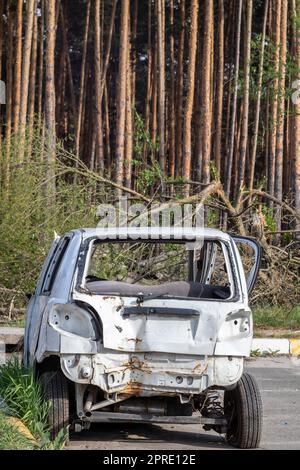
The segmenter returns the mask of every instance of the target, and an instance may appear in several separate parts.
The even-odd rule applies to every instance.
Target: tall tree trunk
[[[55,62],[54,58],[55,48],[56,24],[55,21],[56,17],[55,12],[55,0],[45,0],[46,26],[46,60],[45,77],[46,81],[45,96],[45,116],[46,136],[47,158],[49,166],[49,175],[52,179],[54,176],[51,166],[56,160],[56,133],[55,110]],[[54,179],[49,184],[48,189],[54,189],[55,185]]]
[[[224,0],[218,0],[218,27],[217,50],[217,68],[216,85],[217,89],[216,94],[216,132],[215,137],[214,151],[215,165],[218,173],[220,176],[221,164],[221,154],[222,132],[223,99],[224,77]]]
[[[280,45],[280,37],[281,15],[281,0],[276,0],[273,4],[274,12],[273,10],[274,24],[274,45],[275,49],[274,56],[274,77],[272,89],[273,91],[273,95],[271,98],[271,111],[270,115],[271,123],[270,139],[269,150],[269,160],[268,183],[268,192],[274,197],[275,174],[276,144],[277,127],[278,111],[278,95],[279,77]],[[270,207],[274,206],[272,202],[270,202]]]
[[[138,15],[138,0],[134,0],[133,17],[132,25],[131,42],[131,52],[130,59],[132,63],[131,67],[131,71],[130,75],[131,83],[132,109],[136,108],[135,107],[136,85],[136,75],[137,53],[137,37]]]
[[[3,53],[4,33],[4,24],[3,20],[4,6],[3,2],[0,2],[0,77],[2,77],[3,63],[2,65],[3,59]],[[0,113],[0,155],[2,155],[2,133],[3,117]],[[1,174],[0,175],[0,188],[1,186],[1,178],[2,180]],[[0,163],[0,172],[1,172],[1,161]],[[3,164],[3,159],[2,162]],[[3,172],[2,175],[3,177]]]
[[[170,33],[169,31],[170,39],[170,80],[169,103],[169,174],[172,179],[175,175],[175,75],[174,58],[175,60],[174,51],[174,1],[170,0],[169,7],[169,11]]]
[[[284,132],[285,112],[285,93],[286,71],[287,41],[287,22],[288,0],[282,0],[281,7],[281,21],[280,52],[279,79],[278,115],[276,143],[275,178],[275,197],[281,201],[282,199],[283,171]],[[281,221],[282,211],[280,206],[276,208],[275,218],[276,220],[276,230],[281,231]],[[276,236],[277,242],[280,242],[280,234]]]
[[[164,27],[165,29],[164,20],[164,11],[165,5],[163,0],[157,0],[157,9],[158,31],[158,106],[159,110],[158,115],[159,139],[159,160],[160,168],[163,174],[165,171],[165,46]]]
[[[30,80],[29,89],[29,114],[28,137],[28,146],[27,157],[29,161],[31,154],[32,144],[34,128],[35,110],[36,85],[37,56],[38,40],[38,19],[36,11],[34,16],[33,37],[32,43],[31,64]]]
[[[110,178],[111,176],[111,157],[110,136],[110,121],[109,102],[108,89],[106,84],[104,91],[105,114],[105,143],[107,168],[108,177]]]
[[[123,184],[124,170],[124,148],[126,103],[126,78],[128,50],[128,21],[130,10],[130,4],[129,0],[122,0],[121,5],[121,29],[120,33],[119,56],[118,88],[117,93],[117,117],[116,140],[116,148],[115,152],[116,158],[116,181],[119,185]]]
[[[232,168],[234,148],[235,127],[237,110],[238,79],[239,77],[240,51],[241,27],[242,5],[242,0],[238,0],[237,30],[236,33],[236,49],[235,62],[234,85],[233,100],[231,118],[230,134],[227,161],[227,171],[226,175],[227,177],[225,186],[227,195],[229,196],[231,187]]]
[[[44,16],[45,12],[44,0],[41,0],[41,7],[40,5],[41,11],[40,23],[39,46],[39,66],[38,89],[38,110],[39,132],[41,132],[42,123],[43,103],[43,85],[44,79],[43,81],[44,75],[44,28],[45,20]]]
[[[202,130],[203,126],[202,121],[203,121],[202,110],[202,99],[203,95],[202,91],[203,87],[202,72],[203,72],[202,65],[203,47],[203,43],[201,29],[199,26],[198,37],[197,54],[196,67],[197,71],[196,76],[195,104],[195,108],[194,112],[195,116],[195,121],[194,125],[195,133],[195,139],[193,160],[193,171],[191,177],[195,179],[195,181],[201,181],[202,173]]]
[[[65,102],[66,84],[67,62],[67,52],[66,35],[63,31],[58,64],[57,71],[58,78],[56,84],[56,112],[57,130],[57,134],[59,137],[63,137],[66,135],[65,122]],[[61,28],[65,28],[64,19],[66,12],[66,3],[62,3],[61,7],[63,11],[63,17],[61,14]],[[56,15],[60,12],[56,11]],[[57,16],[57,21],[59,19]]]
[[[150,129],[150,115],[151,99],[153,84],[153,71],[152,67],[153,63],[152,58],[152,34],[151,30],[152,24],[152,1],[148,0],[148,7],[147,30],[147,35],[148,33],[147,42],[147,83],[145,105],[145,132],[148,136]],[[147,152],[148,154],[147,141],[144,142],[143,157],[144,165],[147,166]]]
[[[126,107],[125,130],[125,186],[131,189],[132,179],[132,175],[133,141],[133,137],[132,114],[133,105],[132,88],[132,78],[131,55],[131,47],[129,38],[128,34],[128,47],[127,66],[126,89]],[[129,23],[128,28],[130,32],[130,15],[129,17]]]
[[[21,74],[22,64],[22,30],[23,8],[23,0],[17,0],[16,19],[16,26],[15,49],[15,63],[14,86],[14,133],[16,134],[19,129],[20,101],[21,95],[21,84],[22,78]]]
[[[98,147],[96,154],[98,155],[99,161],[100,172],[103,173],[103,161],[101,158],[102,154],[101,150],[102,130],[102,100],[100,100],[101,82],[101,43],[100,45],[101,29],[100,15],[101,7],[101,0],[95,0],[94,28],[95,32],[95,45],[94,49],[95,57],[95,98],[96,120],[97,139]]]
[[[0,75],[2,78],[3,62],[3,53],[4,35],[4,24],[3,20],[4,8],[4,3],[2,2],[0,2]]]
[[[59,7],[59,12],[61,19],[61,23],[62,37],[63,41],[66,46],[67,71],[69,84],[71,101],[71,108],[73,116],[75,133],[76,136],[77,119],[76,102],[74,84],[72,68],[70,57],[68,42],[67,35],[67,28],[65,16],[62,4],[60,3],[56,5]]]
[[[157,52],[158,46],[157,48],[158,40],[158,34],[157,29],[155,33],[154,48],[153,57],[152,80],[152,100],[151,98],[152,105],[151,128],[151,140],[154,145],[156,145],[157,139],[157,106],[158,84],[157,61],[158,54]]]
[[[101,102],[102,98],[106,80],[106,78],[109,62],[111,50],[112,38],[114,27],[115,18],[116,12],[117,0],[114,0],[112,5],[112,9],[110,17],[110,21],[108,33],[107,44],[103,66],[101,81],[101,86],[100,90],[99,99]]]
[[[4,171],[4,186],[6,190],[9,186],[10,174],[11,144],[12,113],[12,78],[13,74],[12,70],[13,56],[13,25],[14,27],[13,13],[11,5],[8,2],[7,7],[8,29],[7,61],[6,59],[6,78],[7,82],[6,89],[6,146],[5,153],[6,155]]]
[[[175,172],[176,176],[180,176],[182,168],[182,150],[183,152],[182,143],[182,128],[183,118],[182,114],[183,104],[184,73],[184,53],[185,31],[185,0],[180,0],[179,8],[180,12],[180,29],[179,34],[178,55],[177,70],[176,77],[177,75],[176,92],[176,106],[177,110],[176,123],[176,151]]]
[[[203,88],[202,111],[203,116],[202,139],[202,181],[204,184],[208,184],[210,180],[211,135],[212,122],[211,107],[211,68],[212,58],[213,36],[213,27],[214,19],[213,0],[207,0],[205,3],[205,14],[204,12],[205,22],[204,40],[203,49]]]
[[[81,65],[80,84],[79,93],[79,100],[77,117],[76,138],[75,142],[76,146],[76,166],[78,163],[80,152],[80,142],[82,123],[84,98],[85,80],[87,52],[88,40],[90,18],[91,2],[92,1],[88,0],[87,2],[85,24],[83,46],[82,60]]]
[[[185,107],[184,132],[183,145],[183,177],[188,180],[190,179],[191,173],[192,144],[191,129],[192,117],[194,100],[195,82],[195,76],[196,56],[197,46],[198,24],[198,0],[191,0],[191,9],[190,13],[191,19],[190,27],[189,50],[188,68],[187,91],[187,95]],[[188,192],[188,186],[185,191]]]
[[[29,87],[30,60],[32,43],[33,31],[33,25],[35,5],[35,0],[28,0],[26,3],[27,10],[26,15],[26,29],[22,63],[22,75],[21,96],[19,125],[20,137],[19,155],[19,159],[22,163],[24,157],[25,143],[26,120],[27,116],[28,97]]]
[[[295,191],[295,208],[299,215],[300,213],[300,105],[299,92],[297,98],[298,99],[293,100],[291,104],[292,109],[294,113],[293,139],[294,145],[293,147],[294,151]],[[298,0],[293,2],[293,34],[294,56],[297,71],[295,76],[296,84],[298,80],[298,88],[299,90],[300,70],[300,4]],[[299,232],[297,234],[297,238],[300,239],[300,223],[298,219],[296,222],[296,228]]]
[[[93,125],[92,136],[91,148],[90,159],[90,170],[93,171],[95,170],[95,162],[96,146],[97,136],[96,127],[97,126]]]
[[[230,136],[231,122],[231,113],[233,94],[233,88],[232,83],[234,79],[234,71],[233,67],[234,57],[234,46],[236,38],[235,35],[234,23],[233,21],[230,30],[231,35],[227,32],[226,36],[227,40],[226,41],[225,50],[229,50],[230,52],[229,58],[230,66],[229,78],[227,87],[226,108],[226,119],[225,134],[224,157],[221,163],[221,167],[222,179],[225,183],[226,179],[228,162]],[[232,6],[233,2],[229,5],[231,6],[230,11],[231,16],[233,15]]]
[[[251,46],[252,18],[252,14],[253,4],[252,0],[248,0],[246,4],[246,17],[245,34],[244,57],[244,78],[243,101],[243,111],[242,118],[241,135],[239,160],[238,177],[238,186],[240,192],[244,185],[245,172],[246,156],[248,140],[249,105],[250,77]]]
[[[283,194],[290,194],[294,191],[291,183],[292,181],[292,154],[293,156],[292,149],[292,138],[291,140],[292,133],[293,117],[291,113],[291,104],[289,100],[286,100],[286,117],[287,115],[285,136],[284,153],[285,157],[283,160]],[[288,79],[287,89],[291,89],[292,77],[290,76]],[[290,36],[292,40],[292,27],[290,30]],[[291,55],[292,53],[292,47],[291,49]]]
[[[258,73],[257,95],[256,99],[255,112],[254,123],[253,142],[251,151],[250,162],[249,190],[251,191],[254,186],[254,180],[256,159],[258,136],[261,102],[263,73],[264,63],[265,40],[266,36],[266,29],[268,14],[269,0],[265,0],[265,5],[261,45],[259,64]]]

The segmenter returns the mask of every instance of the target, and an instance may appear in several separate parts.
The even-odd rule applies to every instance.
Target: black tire
[[[50,404],[48,416],[48,423],[50,431],[51,439],[54,440],[62,429],[66,430],[68,439],[68,429],[70,417],[69,412],[69,398],[68,383],[66,378],[61,371],[51,371],[41,374],[41,381],[44,392],[45,400],[49,402]]]
[[[235,388],[225,392],[224,399],[224,411],[228,421],[228,429],[226,435],[226,440],[235,447],[246,449],[255,448],[259,447],[262,429],[262,405],[260,392],[254,378],[249,373],[243,373]]]

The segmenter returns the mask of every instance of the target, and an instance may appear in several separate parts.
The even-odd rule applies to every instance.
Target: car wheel
[[[226,440],[233,446],[241,448],[255,448],[259,447],[261,437],[262,425],[262,405],[260,393],[255,379],[249,373],[244,373],[233,390],[225,391],[224,400],[224,412],[228,420],[228,427],[226,435]]]
[[[68,439],[68,427],[70,418],[69,411],[69,396],[68,383],[66,378],[61,371],[51,371],[41,374],[41,381],[44,392],[45,400],[49,403],[48,422],[50,430],[51,439],[54,440],[62,429],[66,430]]]

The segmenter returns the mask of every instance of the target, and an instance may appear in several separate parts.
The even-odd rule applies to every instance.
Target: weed
[[[62,449],[66,438],[66,431],[62,431],[53,442],[51,442],[49,430],[47,424],[47,417],[49,409],[48,403],[44,401],[42,388],[40,383],[36,378],[33,368],[28,368],[20,364],[16,358],[0,367],[0,396],[2,400],[2,410],[19,419],[25,424],[37,441],[36,448],[43,449]]]

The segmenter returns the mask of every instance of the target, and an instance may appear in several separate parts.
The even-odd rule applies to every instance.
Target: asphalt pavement
[[[264,421],[261,445],[260,449],[300,449],[300,359],[293,357],[274,357],[272,358],[254,358],[246,362],[246,370],[254,375],[258,382],[262,396]],[[169,450],[232,449],[225,442],[224,437],[212,432],[205,432],[199,426],[193,425],[100,424],[94,424],[90,430],[72,436],[68,448],[73,449],[134,450],[138,449],[147,450]]]

